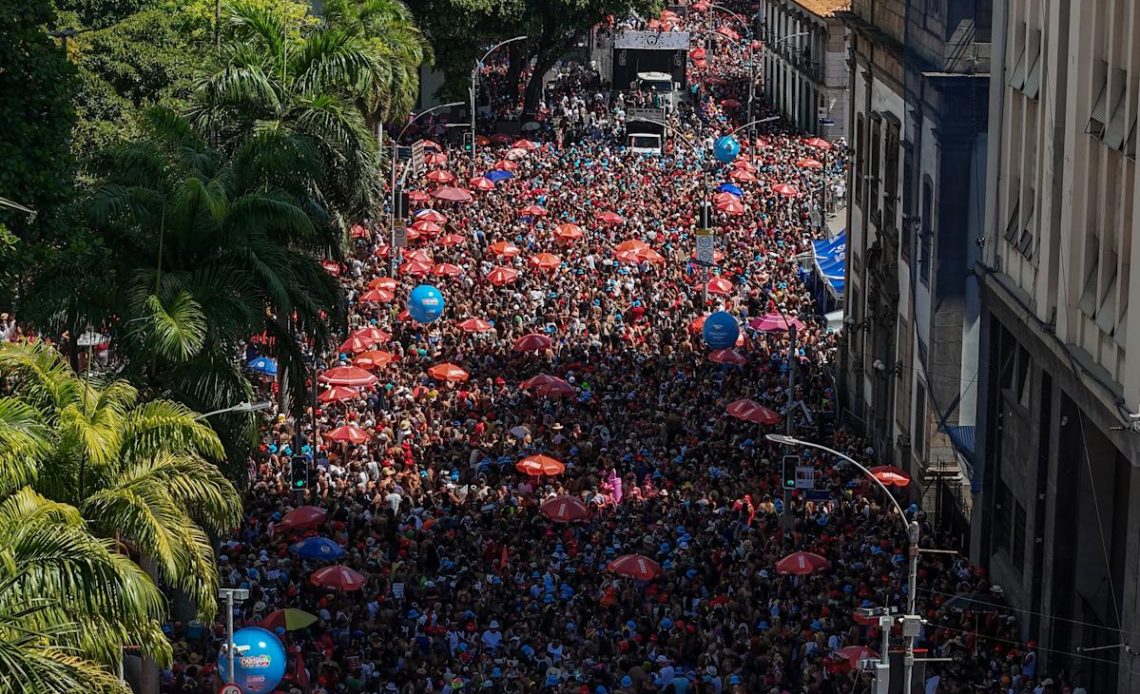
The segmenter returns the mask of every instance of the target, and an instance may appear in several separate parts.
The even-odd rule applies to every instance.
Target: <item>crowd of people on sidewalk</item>
[[[291,658],[280,692],[403,694],[459,692],[597,694],[868,691],[857,646],[877,651],[882,637],[863,611],[906,603],[906,522],[916,518],[931,545],[943,541],[906,488],[895,492],[908,512],[904,521],[876,485],[829,455],[779,447],[764,434],[787,429],[868,463],[876,457],[868,442],[835,425],[837,336],[829,332],[800,276],[800,258],[819,234],[814,191],[843,169],[845,152],[772,122],[728,166],[670,136],[661,156],[637,156],[625,148],[621,101],[569,89],[552,92],[528,140],[485,143],[476,170],[508,172],[465,203],[435,202],[428,177],[416,182],[413,234],[406,249],[392,248],[387,225],[361,228],[339,273],[347,291],[353,340],[321,358],[327,368],[364,363],[377,383],[316,402],[302,419],[275,414],[254,457],[244,525],[219,545],[222,584],[251,591],[234,622],[254,626],[282,607],[308,611],[316,620],[303,628],[275,627]],[[961,555],[923,555],[919,575],[924,653],[951,660],[929,665],[922,676],[928,692],[1064,692],[1037,670],[1035,644],[1023,642],[1017,621],[999,600],[955,602],[954,597],[1001,592]],[[727,42],[690,72],[695,99],[670,114],[670,128],[705,146],[743,121],[742,49]],[[180,694],[217,692],[222,626],[169,625],[178,663],[165,676],[164,691]],[[768,314],[802,323],[797,332],[745,330],[732,358],[713,360],[699,330],[702,317],[723,308],[745,325]],[[344,549],[338,563],[366,577],[363,586],[351,591],[316,585],[309,577],[328,562],[303,559],[289,547],[312,535],[328,538]],[[718,263],[711,270],[693,262],[701,206],[722,182],[740,188],[739,205],[714,210]],[[404,305],[412,286],[438,285],[448,305],[441,319],[425,325],[410,319]],[[780,459],[790,453],[814,468],[814,495],[796,491],[784,507]],[[645,581],[606,571],[612,559],[640,554],[659,564],[662,574]],[[808,576],[777,572],[779,559],[802,549],[824,556],[831,566]],[[585,520],[559,524],[541,510],[545,500],[573,496],[590,511]],[[735,419],[725,407],[746,397],[781,416],[769,426]],[[428,168],[466,182],[472,163],[460,150],[444,150]],[[560,474],[532,476],[515,468],[521,457],[542,454],[565,464]],[[281,527],[291,510],[307,503],[328,514],[311,525]],[[305,491],[294,491],[290,459],[311,455],[314,469]],[[350,424],[368,435],[359,443],[331,440],[328,432]],[[549,391],[523,383],[543,374],[569,386]],[[515,342],[531,334],[546,337],[535,351],[518,351]],[[570,118],[588,127],[573,140],[560,136]],[[464,373],[439,379],[442,362]]]

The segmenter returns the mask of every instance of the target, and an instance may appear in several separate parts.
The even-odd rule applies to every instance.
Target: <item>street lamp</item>
[[[399,153],[399,144],[406,131],[420,118],[436,111],[462,105],[462,102],[452,102],[435,106],[420,112],[410,119],[394,139],[392,145],[392,152],[390,164],[390,192],[391,198],[389,223],[390,233],[394,235],[394,224],[396,216],[397,201],[398,197],[397,172]],[[395,253],[393,253],[393,262],[395,262]],[[393,238],[392,248],[395,245]]]
[[[235,680],[234,660],[236,647],[234,641],[233,609],[235,601],[240,603],[249,598],[249,589],[231,588],[218,588],[218,597],[226,601],[226,625],[227,631],[226,654],[228,664],[227,683],[233,684]]]
[[[198,415],[194,420],[203,420],[216,415],[232,413],[238,413],[247,414],[267,409],[271,407],[272,403],[268,401],[249,402],[245,401],[229,407]]]
[[[476,97],[477,83],[480,71],[488,57],[496,50],[505,45],[519,41],[526,40],[528,36],[520,35],[500,42],[491,47],[474,65],[471,76],[470,102],[471,112],[471,155],[472,159],[471,168],[471,177],[476,176],[476,159],[477,145],[476,138],[477,134],[476,127]]]
[[[770,433],[765,436],[767,440],[787,446],[798,446],[812,448],[824,451],[844,460],[862,472],[880,488],[891,502],[908,531],[908,580],[907,611],[903,618],[903,635],[907,637],[907,644],[904,659],[903,692],[911,692],[911,681],[914,661],[914,645],[922,620],[915,612],[918,556],[920,552],[920,527],[917,521],[908,521],[903,509],[887,488],[869,469],[843,453],[821,444],[802,440],[790,435]],[[888,655],[885,650],[881,657],[889,662]],[[886,687],[877,687],[877,690],[886,691]]]

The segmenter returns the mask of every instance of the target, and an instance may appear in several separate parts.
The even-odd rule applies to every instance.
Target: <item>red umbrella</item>
[[[775,425],[781,421],[780,415],[774,411],[749,399],[739,399],[729,404],[726,409],[729,415],[741,420],[768,426]]]
[[[827,141],[818,137],[813,137],[805,140],[804,145],[825,151],[829,151],[833,146]]]
[[[437,380],[451,382],[461,382],[465,381],[469,378],[469,374],[460,367],[450,363],[440,363],[429,368],[428,373],[431,377]]]
[[[800,158],[795,162],[797,167],[814,170],[818,170],[823,168],[823,163],[811,158]]]
[[[710,361],[721,364],[727,364],[741,366],[747,363],[747,358],[743,355],[733,349],[723,349],[710,352],[709,357]]]
[[[727,27],[722,26],[717,29],[717,33],[718,33],[734,41],[739,41],[741,37],[738,33]]]
[[[406,261],[412,261],[430,265],[433,261],[432,255],[424,249],[417,249],[412,251],[407,252],[404,257]]]
[[[416,228],[413,226],[407,228],[405,234],[407,241],[415,241],[419,239],[423,234]]]
[[[513,148],[522,149],[528,151],[533,151],[539,149],[539,145],[532,141],[524,139],[518,139],[510,146]]]
[[[713,294],[728,295],[732,293],[734,286],[732,282],[722,277],[714,277],[706,283],[708,292]]]
[[[349,336],[362,339],[367,341],[371,344],[384,343],[389,341],[391,337],[387,332],[375,327],[369,327],[356,330]]]
[[[615,247],[615,251],[619,253],[628,251],[632,251],[636,253],[649,249],[648,244],[642,241],[634,239],[625,241]]]
[[[500,241],[489,245],[488,250],[492,255],[508,258],[512,258],[517,256],[521,253],[521,249],[509,242],[505,241]]]
[[[453,202],[470,202],[474,199],[469,190],[450,186],[442,186],[431,193],[432,197],[443,200]]]
[[[447,247],[452,247],[464,243],[465,239],[464,237],[457,234],[446,234],[438,239],[438,243],[442,246]]]
[[[361,294],[358,300],[359,303],[390,303],[394,298],[394,294],[391,290],[381,289],[371,289]]]
[[[329,369],[318,376],[319,382],[331,385],[354,386],[369,386],[375,384],[378,380],[376,376],[358,367],[352,366],[340,366]]]
[[[327,515],[326,510],[315,506],[308,505],[298,507],[286,513],[279,522],[274,525],[274,529],[281,530],[303,531],[318,527],[323,523]]]
[[[911,477],[904,471],[896,467],[890,466],[882,465],[869,468],[871,474],[885,486],[891,486],[904,487],[909,485],[911,481]]]
[[[343,402],[355,399],[360,395],[360,389],[340,386],[335,386],[317,395],[318,402],[322,403]]]
[[[570,397],[576,394],[574,387],[565,382],[561,382],[538,386],[532,389],[532,394],[536,396],[551,399],[555,399],[563,397]]]
[[[814,553],[803,551],[798,551],[787,556],[776,563],[776,571],[780,574],[807,575],[826,570],[830,567],[830,562],[824,557]]]
[[[433,170],[426,175],[425,179],[433,183],[446,184],[453,182],[455,179],[455,175],[445,170]]]
[[[714,203],[718,205],[722,203],[740,202],[740,198],[733,194],[728,192],[722,192],[715,195],[713,199]]]
[[[436,223],[421,219],[413,223],[410,228],[415,230],[423,234],[434,235],[439,233],[443,230],[442,226]]]
[[[542,504],[539,510],[549,519],[556,522],[566,523],[578,520],[588,519],[591,515],[588,507],[580,500],[573,496],[565,495],[552,498]]]
[[[528,150],[521,148],[516,148],[512,147],[512,148],[508,150],[506,154],[506,158],[510,160],[516,160],[520,159],[524,157],[528,154]]]
[[[695,333],[701,333],[703,329],[703,326],[709,316],[706,314],[694,319],[690,322],[690,332]]]
[[[531,333],[518,338],[514,343],[513,350],[517,352],[543,351],[551,347],[552,341],[548,336],[537,333]]]
[[[476,144],[481,147],[490,145],[492,141],[487,137],[479,134],[476,138]],[[508,138],[509,141],[509,135]]]
[[[512,283],[517,280],[519,274],[518,271],[511,268],[499,266],[494,268],[488,275],[488,279],[493,286],[503,286]]]
[[[353,362],[355,366],[365,369],[369,369],[384,368],[397,360],[397,356],[390,352],[379,350],[373,350],[359,354]]]
[[[561,259],[556,255],[548,253],[540,253],[528,259],[528,264],[535,268],[545,270],[553,270],[558,268],[561,264]]]
[[[424,262],[416,260],[411,260],[400,265],[398,269],[400,273],[410,275],[416,277],[421,277],[427,275],[431,270],[432,266]]]
[[[642,260],[638,251],[630,250],[617,252],[615,256],[619,262],[633,264],[639,264]]]
[[[464,272],[464,270],[458,266],[451,263],[439,263],[432,268],[431,273],[436,276],[445,277],[456,277],[461,276]]]
[[[447,156],[441,152],[435,152],[425,157],[425,163],[434,166],[442,165],[447,163]]]
[[[664,256],[652,249],[645,249],[637,253],[640,260],[648,262],[652,264],[663,264],[666,260]]]
[[[447,217],[441,213],[432,209],[426,209],[417,213],[415,216],[415,221],[428,221],[442,225],[447,222]]]
[[[356,591],[363,588],[366,580],[363,575],[347,567],[339,565],[334,565],[317,570],[310,576],[310,581],[313,585],[325,588],[347,591]]]
[[[495,329],[488,321],[476,318],[471,318],[460,322],[458,326],[462,331],[473,333],[489,332]]]
[[[720,211],[733,216],[744,214],[744,207],[735,197],[728,194],[734,199],[730,200],[720,200],[716,202],[716,208]]]
[[[565,469],[564,464],[557,460],[548,456],[542,455],[532,455],[521,460],[515,465],[518,471],[531,476],[538,476],[543,475],[552,476],[562,474]]]
[[[736,99],[730,98],[726,98],[721,101],[721,105],[725,108],[730,109],[736,109],[740,107],[740,102]]]
[[[350,229],[350,237],[355,238],[361,238],[369,236],[369,230],[364,226],[360,224],[355,224]]]
[[[371,440],[371,434],[359,428],[352,425],[345,425],[334,429],[325,434],[324,438],[332,441],[345,442],[355,444],[361,444]]]
[[[614,226],[624,223],[625,219],[620,215],[611,211],[608,211],[595,214],[596,219],[604,224]]]
[[[372,347],[377,341],[371,340],[358,336],[354,334],[338,346],[338,352],[346,354],[357,353],[366,351]]]
[[[521,389],[526,390],[562,383],[566,383],[563,379],[549,374],[540,374],[523,381],[519,386]]]
[[[756,180],[756,176],[744,168],[735,168],[729,173],[729,177],[739,182],[751,182]]]
[[[804,325],[799,319],[774,311],[759,317],[751,319],[748,323],[749,327],[761,332],[776,332],[787,331],[789,327],[794,327],[797,331],[803,329]]]
[[[377,257],[386,258],[389,256],[391,248],[387,244],[382,244],[376,247],[375,254]]]
[[[469,187],[478,191],[485,192],[493,190],[495,186],[494,182],[487,178],[482,176],[469,179]]]
[[[409,200],[414,203],[425,203],[430,200],[430,196],[425,192],[416,190],[408,193]]]
[[[518,169],[519,165],[515,162],[508,159],[502,159],[495,162],[492,168],[494,170],[514,171]]]
[[[419,141],[422,142],[424,149],[427,150],[441,151],[442,147],[437,143],[429,139],[423,139]]]
[[[709,7],[708,3],[701,0],[699,0],[691,5],[691,9],[697,12],[703,12],[708,11]]]
[[[661,566],[653,560],[643,555],[637,554],[627,554],[612,560],[606,567],[606,571],[637,580],[647,581],[664,574]]]
[[[747,171],[754,174],[758,171],[755,166],[750,163],[747,159],[738,159],[733,162],[733,168]]]
[[[554,231],[554,235],[557,240],[567,243],[583,238],[584,233],[578,225],[570,223],[559,224]]]
[[[377,277],[369,281],[368,286],[369,289],[382,289],[390,291],[394,291],[398,285],[397,280],[390,277]]]
[[[529,204],[519,210],[519,216],[540,217],[545,217],[548,213],[546,209],[536,204]]]
[[[499,133],[494,135],[490,139],[490,143],[501,144],[505,144],[511,142],[511,136],[507,134],[503,133]]]
[[[771,188],[772,192],[787,197],[795,197],[799,195],[799,191],[795,186],[788,184],[774,184]]]
[[[340,273],[340,265],[334,261],[329,260],[325,260],[320,262],[321,267],[329,274],[334,277],[339,277]]]

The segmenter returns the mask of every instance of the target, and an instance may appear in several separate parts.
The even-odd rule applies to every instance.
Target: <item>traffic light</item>
[[[398,190],[396,197],[396,208],[394,211],[395,218],[400,219],[406,219],[407,217],[410,206],[410,200],[408,192],[403,190]]]
[[[709,229],[712,225],[712,207],[707,201],[703,201],[699,210],[699,218],[698,229]]]
[[[472,142],[473,138],[472,133],[468,132],[464,132],[462,136],[463,151],[469,154],[472,150]]]
[[[303,490],[308,488],[309,484],[309,467],[307,458],[304,456],[294,456],[291,460],[291,482],[293,490]]]
[[[796,469],[800,461],[797,455],[787,455],[782,458],[781,471],[781,484],[784,489],[791,490],[796,488]]]

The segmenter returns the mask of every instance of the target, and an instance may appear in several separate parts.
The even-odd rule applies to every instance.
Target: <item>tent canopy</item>
[[[815,269],[828,288],[829,292],[836,298],[842,298],[845,287],[846,265],[846,230],[842,230],[833,240],[818,239],[813,241]]]

